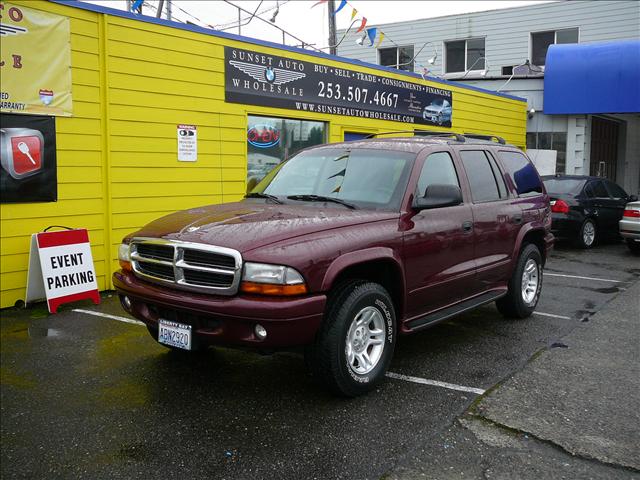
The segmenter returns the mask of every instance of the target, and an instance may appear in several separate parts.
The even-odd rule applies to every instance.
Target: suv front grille
[[[147,238],[134,238],[131,242],[131,257],[133,270],[136,276],[152,282],[169,285],[186,290],[213,293],[224,295],[232,295],[237,292],[240,281],[242,266],[242,259],[239,252],[232,249],[196,243]]]

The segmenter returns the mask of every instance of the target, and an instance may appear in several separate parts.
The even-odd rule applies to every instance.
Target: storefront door
[[[617,122],[594,116],[592,119],[591,138],[590,171],[590,175],[604,177],[614,181],[616,180],[617,153],[618,149],[619,125]]]

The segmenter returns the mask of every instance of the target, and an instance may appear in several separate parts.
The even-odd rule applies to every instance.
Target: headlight
[[[130,245],[124,243],[119,246],[118,253],[118,258],[120,266],[123,270],[132,271],[130,251]]]
[[[307,287],[301,274],[294,269],[286,266],[265,264],[247,262],[244,266],[243,276],[241,286],[241,291],[248,293],[271,295],[298,295],[307,293]]]

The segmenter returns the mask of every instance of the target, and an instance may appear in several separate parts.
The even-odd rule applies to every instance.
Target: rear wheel
[[[496,301],[497,308],[505,317],[516,318],[525,318],[530,316],[533,312],[536,306],[541,292],[543,272],[542,265],[542,259],[539,249],[533,244],[527,244],[521,251],[518,261],[508,285],[508,291],[507,295]]]
[[[595,222],[591,218],[586,218],[580,228],[579,235],[576,241],[578,247],[585,249],[591,248],[595,244],[597,235],[597,231]]]
[[[353,397],[366,393],[375,387],[383,378],[391,359],[395,343],[395,313],[392,301],[387,291],[380,284],[364,281],[354,281],[335,288],[335,295],[329,301],[325,320],[313,344],[306,351],[306,360],[314,375],[333,392],[339,395]]]

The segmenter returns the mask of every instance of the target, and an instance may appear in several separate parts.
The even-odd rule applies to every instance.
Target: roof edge
[[[413,78],[442,84],[518,101],[526,102],[525,98],[515,96],[468,85],[461,85],[457,83],[435,77],[421,75],[414,72],[409,72],[357,60],[304,49],[229,33],[214,30],[194,25],[189,25],[145,15],[137,15],[121,10],[83,2],[76,0],[47,0],[48,2],[74,8],[150,23],[212,36],[287,51],[340,62]]]

